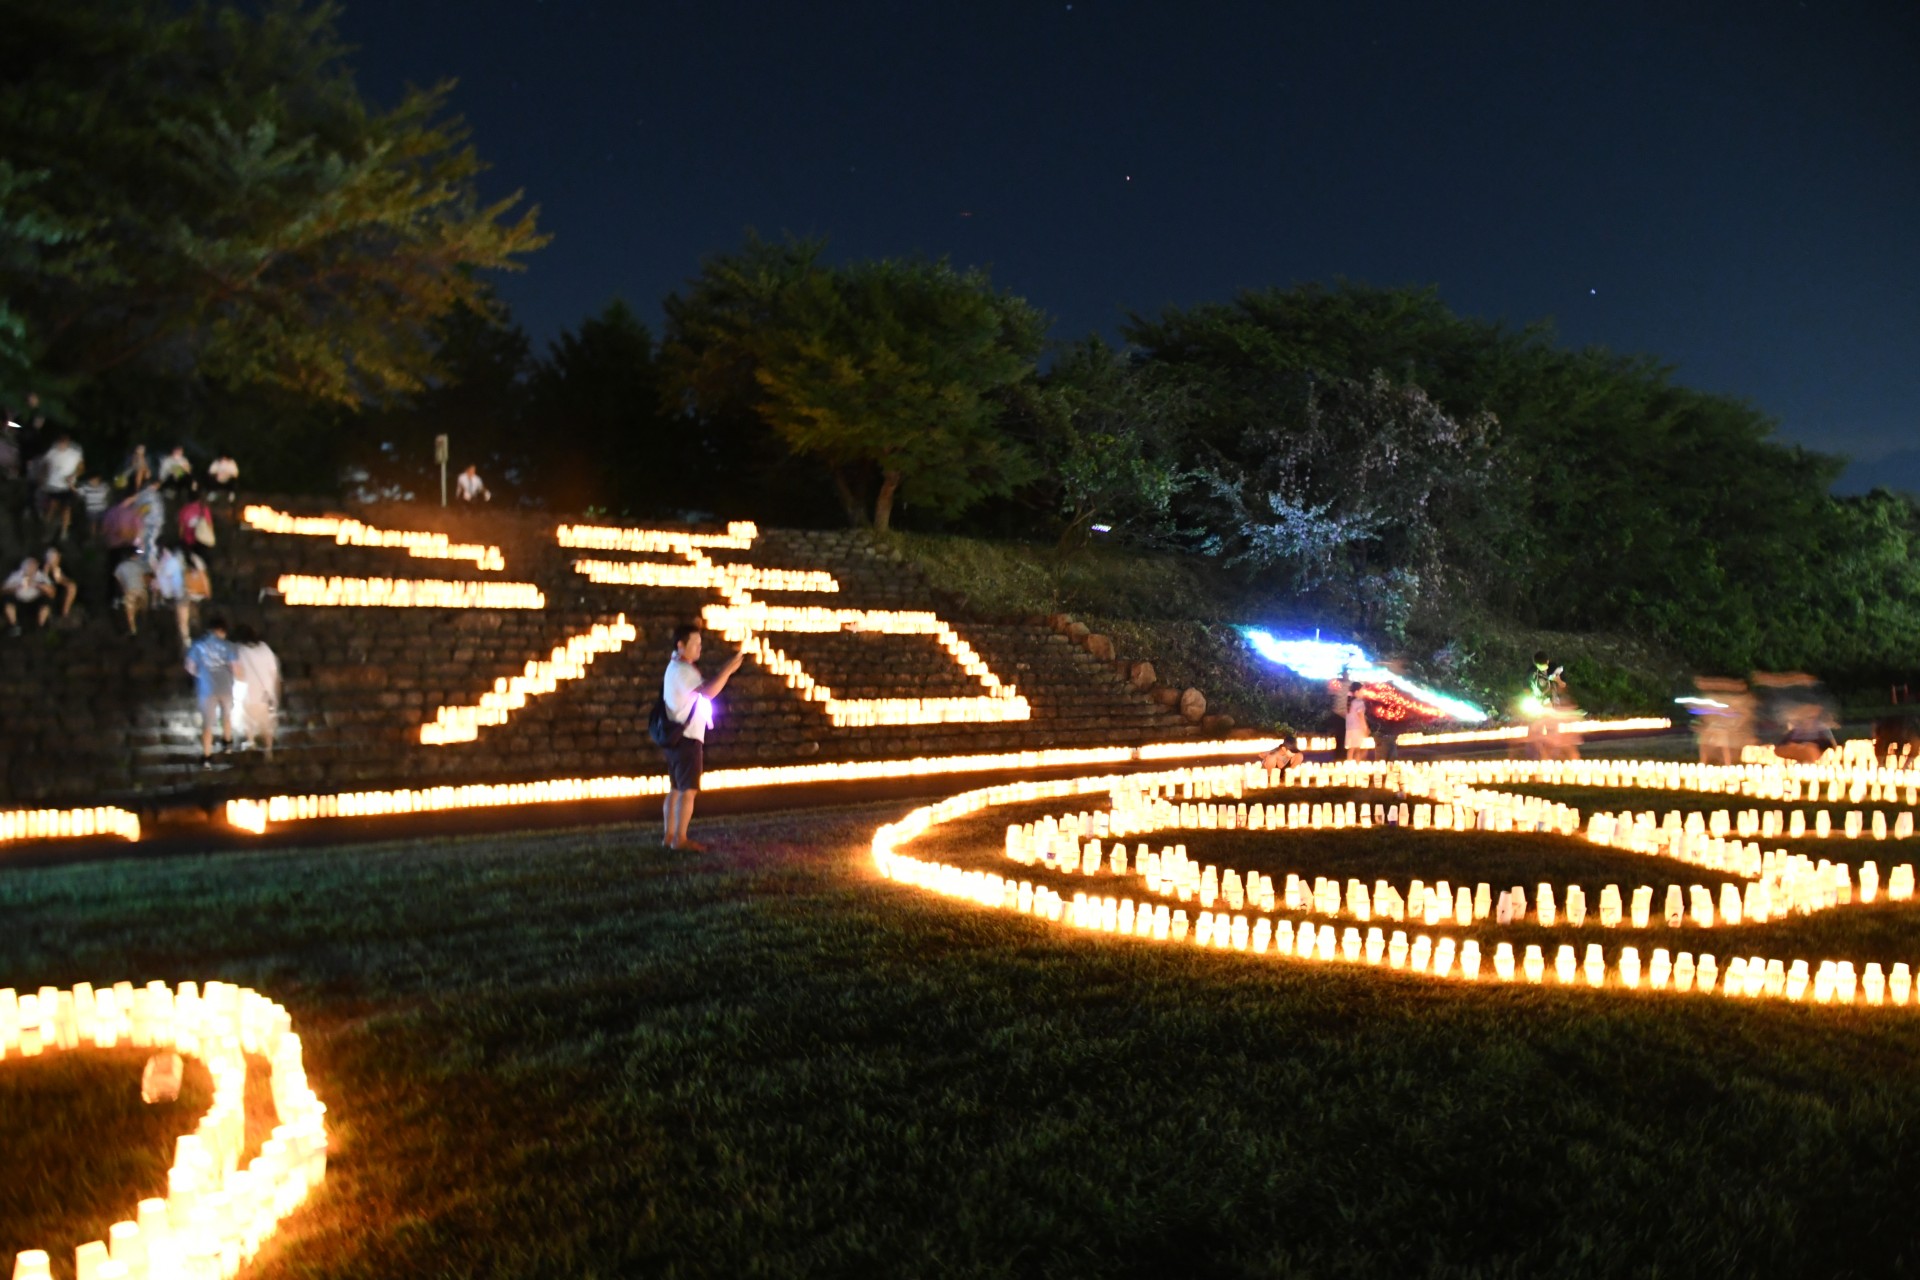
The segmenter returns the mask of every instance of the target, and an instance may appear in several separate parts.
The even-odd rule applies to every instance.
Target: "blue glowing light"
[[[1440,693],[1405,678],[1378,663],[1356,644],[1315,639],[1276,637],[1263,629],[1245,626],[1237,628],[1258,655],[1312,681],[1331,680],[1343,674],[1362,683],[1387,682],[1438,708],[1450,719],[1463,722],[1480,722],[1487,719],[1486,713],[1469,703]]]

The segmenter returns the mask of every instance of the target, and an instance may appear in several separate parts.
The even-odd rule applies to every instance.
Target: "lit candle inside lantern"
[[[1544,959],[1539,944],[1529,944],[1526,949],[1523,964],[1523,970],[1528,982],[1537,985],[1542,982],[1544,974]]]

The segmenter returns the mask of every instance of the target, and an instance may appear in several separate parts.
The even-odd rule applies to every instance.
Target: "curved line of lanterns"
[[[1203,741],[1179,740],[1130,746],[1122,745],[713,769],[703,776],[706,789],[734,789],[1079,767],[1254,756],[1276,748],[1280,738]],[[228,801],[225,812],[228,823],[239,830],[262,834],[270,823],[536,805],[665,795],[665,774],[550,779],[500,784],[481,784],[336,793],[285,794]],[[135,841],[143,835],[139,815],[117,807],[0,811],[0,844],[112,835]],[[1313,739],[1302,739],[1298,745],[1314,750]],[[1648,784],[1666,773],[1647,773]],[[1656,763],[1645,768],[1664,771],[1668,766]],[[1814,831],[1833,829],[1830,822]]]
[[[873,833],[870,855],[883,878],[1083,931],[1317,961],[1386,967],[1438,979],[1558,985],[1904,1006],[1914,999],[1911,967],[1850,961],[1734,955],[1723,968],[1712,953],[1621,945],[1610,958],[1601,943],[1560,945],[1550,963],[1539,943],[1518,956],[1504,939],[1485,957],[1480,938],[1446,932],[1447,927],[1514,923],[1528,915],[1528,892],[1518,885],[1493,899],[1491,887],[1375,885],[1287,874],[1283,889],[1262,873],[1199,866],[1180,845],[1126,849],[1122,838],[1183,829],[1315,830],[1392,825],[1407,830],[1582,833],[1593,843],[1705,867],[1752,882],[1744,894],[1723,883],[1718,926],[1777,919],[1881,896],[1877,865],[1820,862],[1733,838],[1731,811],[1655,823],[1650,815],[1593,814],[1585,823],[1569,805],[1482,789],[1489,782],[1662,788],[1756,797],[1786,796],[1821,785],[1860,798],[1915,801],[1920,772],[1865,766],[1698,766],[1653,762],[1362,762],[1303,767],[1286,775],[1243,764],[991,786],[923,807]],[[1001,856],[1020,866],[1136,894],[1100,892],[915,857],[906,851],[913,841],[944,824],[1000,806],[1077,797],[1105,797],[1106,806],[1007,827]],[[1587,917],[1584,891],[1542,883],[1533,895],[1532,914],[1543,927],[1560,921],[1582,927]],[[1615,885],[1601,893],[1597,922],[1605,929],[1651,927],[1653,890],[1640,885],[1628,908]],[[1712,897],[1695,884],[1689,914],[1671,885],[1659,919],[1667,927],[1716,928]],[[1391,805],[1290,798],[1325,787],[1388,788],[1400,794]],[[1895,866],[1884,888],[1889,901],[1912,899],[1914,867]],[[1435,930],[1414,935],[1372,923],[1381,919]],[[1913,832],[1910,811],[1895,820],[1895,839]],[[1315,916],[1352,920],[1341,930]]]
[[[166,1196],[140,1200],[132,1218],[113,1224],[106,1240],[83,1243],[75,1251],[75,1274],[82,1280],[163,1280],[231,1276],[314,1190],[325,1176],[327,1151],[326,1107],[307,1084],[300,1039],[285,1008],[251,990],[222,982],[182,982],[176,989],[157,981],[138,988],[128,981],[98,988],[82,982],[70,989],[0,990],[0,1057],[29,1057],[87,1047],[134,1046],[198,1057],[206,1063],[213,1081],[213,1101],[193,1132],[178,1137]],[[266,1058],[277,1123],[255,1157],[241,1166],[246,1136],[245,1092],[248,1053]],[[51,1280],[51,1259],[44,1249],[17,1253],[12,1274],[15,1280]]]

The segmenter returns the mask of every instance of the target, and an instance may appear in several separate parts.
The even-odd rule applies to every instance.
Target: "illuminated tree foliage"
[[[354,89],[329,5],[197,3],[187,8],[161,0],[11,0],[0,52],[0,232],[0,284],[16,349],[14,375],[70,386],[136,368],[230,387],[267,386],[308,399],[354,406],[421,386],[433,372],[433,322],[459,306],[481,303],[478,270],[509,269],[545,241],[515,195],[490,204],[477,197],[480,166],[461,121],[445,112],[448,85],[411,93],[390,112],[373,109]]]
[[[1172,536],[1171,507],[1175,496],[1190,479],[1174,452],[1193,406],[1183,386],[1160,378],[1097,337],[1067,348],[1039,384],[1015,406],[1037,446],[1053,508],[1066,520],[1059,539],[1063,548],[1085,545],[1096,522],[1118,531],[1126,542],[1152,544]]]
[[[667,300],[668,331],[662,354],[674,378],[704,415],[747,405],[795,452],[824,462],[850,518],[887,529],[896,500],[952,515],[990,496],[1005,494],[1036,474],[1027,451],[999,426],[1009,391],[1032,377],[1046,327],[1044,317],[1017,297],[994,290],[982,272],[957,270],[945,262],[882,260],[837,267],[825,266],[817,243],[770,244],[753,239],[742,252],[709,259],[686,293]]]

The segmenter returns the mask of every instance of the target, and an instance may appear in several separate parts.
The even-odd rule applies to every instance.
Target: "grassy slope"
[[[1162,683],[1201,688],[1212,710],[1226,711],[1243,724],[1300,729],[1316,727],[1326,702],[1321,688],[1287,677],[1251,654],[1231,624],[1246,623],[1305,633],[1319,622],[1197,557],[1096,547],[1065,556],[1051,546],[938,535],[893,534],[890,544],[934,583],[985,614],[1071,613],[1114,638],[1121,656],[1152,660]],[[1443,687],[1462,692],[1485,707],[1504,711],[1521,690],[1534,650],[1544,648],[1565,665],[1582,706],[1596,713],[1662,711],[1684,674],[1678,663],[1655,648],[1627,637],[1534,631],[1482,619],[1446,635],[1412,637],[1402,656]]]
[[[646,848],[641,830],[611,829],[12,871],[0,878],[0,914],[34,927],[0,931],[0,972],[13,984],[216,976],[255,985],[288,1003],[336,1129],[335,1157],[323,1197],[269,1250],[261,1275],[1341,1275],[1890,1274],[1920,1259],[1920,1230],[1907,1206],[1920,1166],[1910,1135],[1920,1123],[1920,1014],[1845,1012],[1719,1001],[1456,987],[1375,974],[1081,937],[876,883],[860,852],[869,830],[899,806],[711,823],[721,853],[697,861]],[[1213,835],[1228,862],[1336,874],[1508,879],[1649,877],[1649,862],[1540,838],[1435,837],[1410,857],[1406,838],[1351,832],[1318,840]],[[1840,954],[1920,956],[1920,908],[1870,908],[1779,927],[1781,951],[1816,941]],[[988,824],[946,846],[975,858],[998,839]]]

